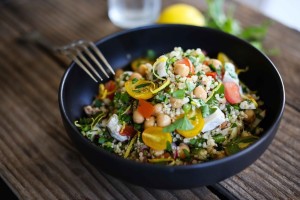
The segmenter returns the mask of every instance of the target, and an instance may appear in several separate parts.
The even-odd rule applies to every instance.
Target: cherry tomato
[[[200,110],[198,110],[193,112],[189,114],[188,113],[188,117],[191,123],[194,127],[193,129],[189,130],[177,130],[178,133],[183,136],[187,138],[190,138],[195,136],[199,134],[203,128],[204,124],[204,120],[203,118]]]
[[[151,91],[152,88],[153,90],[153,82],[144,80],[142,80],[141,79],[136,82],[134,84],[132,80],[125,81],[125,88],[128,94],[132,97],[136,99],[148,99],[152,98],[154,94]]]
[[[210,76],[214,78],[215,80],[217,76],[217,72],[208,72],[207,71],[206,76]]]
[[[242,100],[242,98],[240,94],[239,87],[235,82],[224,82],[223,85],[224,85],[225,93],[225,97],[227,101],[231,104],[236,104],[241,102]]]
[[[172,138],[171,133],[165,132],[163,132],[163,128],[161,127],[150,127],[146,129],[145,129],[143,133],[142,134],[142,139],[145,144],[151,148],[157,150],[163,150],[167,148],[167,142],[172,143]]]
[[[114,96],[114,94],[116,90],[116,85],[115,81],[111,80],[107,82],[106,82],[104,86],[107,91],[107,97],[112,100]]]
[[[133,136],[136,132],[136,131],[133,126],[129,125],[125,125],[125,128],[121,130],[120,135],[127,136]]]

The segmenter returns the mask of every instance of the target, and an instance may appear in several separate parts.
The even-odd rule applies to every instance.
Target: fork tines
[[[100,61],[107,67],[114,76],[115,72],[114,71],[106,59],[101,52],[96,46],[93,42],[81,39],[81,40],[76,41],[59,49],[59,51],[65,54],[66,55],[75,62],[76,62],[78,66],[82,68],[95,82],[98,82],[94,75],[95,75],[102,81],[103,79],[93,66],[95,64],[96,64],[104,75],[108,78],[109,78],[109,76],[107,72],[103,66]]]

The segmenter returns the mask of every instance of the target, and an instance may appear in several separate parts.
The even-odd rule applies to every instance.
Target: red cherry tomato
[[[241,102],[242,100],[242,98],[240,94],[239,87],[235,82],[224,82],[223,85],[224,85],[225,93],[225,97],[227,101],[231,104],[236,104]]]
[[[129,125],[125,125],[125,128],[121,130],[120,135],[127,136],[133,136],[136,132],[136,131],[133,126]]]
[[[207,71],[206,76],[210,76],[214,78],[215,80],[217,76],[217,72],[208,72]]]
[[[104,86],[108,93],[107,92],[107,97],[112,100],[113,99],[116,88],[116,84],[115,81],[111,80],[107,81],[109,82],[106,82]]]

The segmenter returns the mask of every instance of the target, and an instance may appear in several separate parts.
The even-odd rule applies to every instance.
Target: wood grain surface
[[[107,16],[107,2],[103,0],[74,1],[68,0],[63,1],[57,0],[13,0],[0,3],[0,112],[1,116],[0,125],[0,176],[20,199],[298,199],[300,195],[300,119],[300,97],[299,93],[300,83],[300,33],[276,22],[271,25],[265,43],[266,47],[280,49],[280,55],[270,57],[282,76],[286,91],[286,106],[282,121],[274,140],[264,154],[253,164],[240,173],[215,185],[184,190],[160,190],[136,186],[119,180],[99,171],[85,160],[72,144],[63,127],[58,107],[57,94],[60,80],[69,63],[67,59],[52,54],[45,49],[33,44],[20,42],[24,35],[36,31],[40,33],[54,45],[62,45],[80,38],[86,38],[94,41],[120,30],[110,22]],[[252,25],[267,20],[265,16],[246,7],[233,2],[236,7],[236,16],[243,26]],[[197,6],[201,11],[205,9],[204,1],[181,1]],[[164,0],[162,6],[166,6],[180,1]]]

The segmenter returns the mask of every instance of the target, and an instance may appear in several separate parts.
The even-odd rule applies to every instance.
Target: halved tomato
[[[143,133],[142,134],[142,139],[145,144],[151,148],[157,150],[163,150],[167,148],[167,142],[172,143],[172,138],[171,133],[167,132],[163,132],[163,128],[161,127],[150,127],[146,129],[145,129]]]
[[[148,81],[140,79],[139,81],[133,82],[133,80],[129,80],[125,82],[125,88],[128,94],[132,97],[136,99],[149,99],[153,97],[155,95],[150,91],[154,89],[155,85],[153,87],[153,83],[152,81]]]
[[[178,133],[186,138],[190,138],[195,136],[199,134],[203,128],[204,124],[204,118],[203,118],[200,110],[195,110],[197,111],[194,111],[189,114],[188,113],[188,117],[191,123],[194,127],[193,129],[189,130],[177,130]]]
[[[223,85],[224,83],[225,93],[225,97],[227,101],[231,104],[236,104],[241,102],[242,100],[241,94],[240,93],[239,86],[234,82],[224,82]]]

